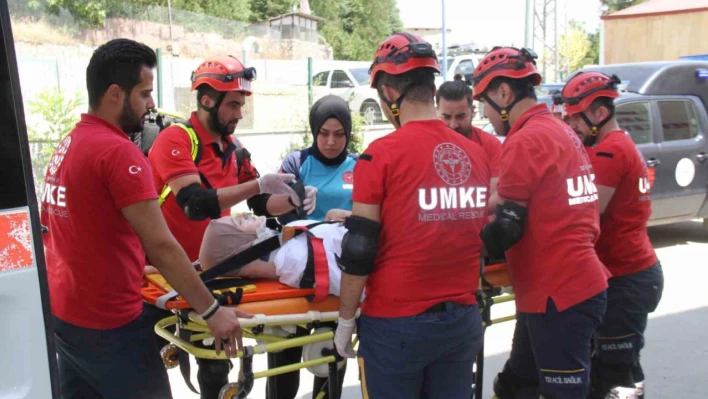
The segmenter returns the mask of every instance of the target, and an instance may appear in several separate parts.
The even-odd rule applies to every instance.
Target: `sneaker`
[[[606,399],[637,399],[637,389],[633,388],[617,387],[618,388],[613,388],[610,392],[606,397]]]

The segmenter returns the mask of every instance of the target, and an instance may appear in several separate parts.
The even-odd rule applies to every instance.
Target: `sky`
[[[446,27],[452,31],[447,40],[448,44],[476,42],[480,47],[499,45],[508,45],[523,46],[525,30],[525,10],[526,0],[445,0],[446,14]],[[419,27],[442,28],[442,0],[396,0],[404,27]],[[586,30],[594,31],[600,27],[600,0],[557,0],[559,9],[558,20],[561,33],[566,20],[576,20],[585,26]],[[543,1],[536,1],[539,5]]]

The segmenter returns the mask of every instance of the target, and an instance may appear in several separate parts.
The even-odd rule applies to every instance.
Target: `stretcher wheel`
[[[244,388],[242,384],[238,382],[229,383],[224,386],[221,390],[219,394],[218,399],[237,399],[246,398],[248,392]]]
[[[179,357],[179,349],[176,345],[172,344],[168,344],[161,349],[160,354],[163,362],[166,369],[173,369],[179,365],[178,355]]]
[[[303,345],[303,360],[308,361],[315,360],[323,357],[322,350],[325,349],[334,350],[333,340],[329,340],[312,344]],[[307,370],[311,372],[314,376],[325,378],[329,376],[329,364],[322,364],[317,366],[308,367]],[[321,327],[314,330],[313,334],[332,332],[334,330],[329,327]],[[339,371],[343,368],[345,360],[341,360],[337,365]]]

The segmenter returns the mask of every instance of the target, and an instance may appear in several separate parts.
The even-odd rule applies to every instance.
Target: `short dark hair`
[[[591,103],[590,108],[593,112],[594,111],[601,107],[606,107],[610,113],[613,113],[615,109],[614,103],[614,99],[613,99],[609,97],[598,97]]]
[[[429,68],[417,68],[399,75],[392,75],[385,72],[380,72],[376,80],[375,86],[379,92],[380,96],[383,96],[381,89],[384,84],[402,93],[407,89],[405,96],[405,100],[415,102],[432,103],[434,98],[435,86],[435,78],[433,70]]]
[[[94,109],[98,107],[103,96],[111,85],[116,84],[122,88],[128,93],[139,83],[141,70],[144,67],[154,68],[157,64],[157,58],[155,52],[148,46],[129,39],[114,39],[102,45],[95,50],[86,69],[86,79],[89,103],[90,107]]]
[[[473,103],[473,99],[472,97],[473,93],[471,88],[461,80],[455,79],[456,80],[446,82],[441,85],[436,94],[436,103],[439,104],[441,98],[442,98],[448,101],[458,101],[464,99],[466,99],[469,106],[472,107]]]
[[[534,78],[531,76],[519,79],[514,79],[502,76],[494,78],[488,85],[487,90],[496,90],[504,83],[508,84],[514,94],[516,100],[521,100],[527,98],[534,100],[537,100],[534,82]]]

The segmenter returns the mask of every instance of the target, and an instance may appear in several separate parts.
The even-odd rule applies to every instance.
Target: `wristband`
[[[203,313],[200,315],[203,320],[206,321],[213,316],[220,307],[219,301],[215,299],[213,304]]]

